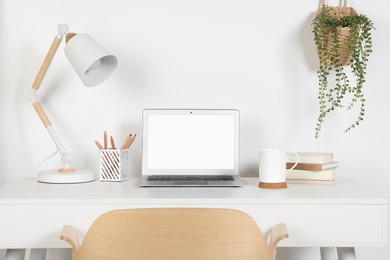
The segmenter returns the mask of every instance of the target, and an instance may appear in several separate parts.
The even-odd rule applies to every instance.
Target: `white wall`
[[[101,138],[104,129],[121,141],[129,131],[141,135],[141,113],[144,108],[238,108],[241,112],[242,132],[241,168],[244,176],[257,176],[258,149],[273,147],[295,150],[333,151],[342,164],[336,177],[348,177],[390,197],[388,186],[390,181],[388,162],[389,137],[390,87],[389,77],[390,43],[390,1],[349,1],[358,11],[369,16],[375,24],[376,29],[373,33],[374,50],[369,63],[365,93],[367,98],[366,117],[362,125],[347,134],[341,133],[354,118],[355,113],[340,111],[326,119],[320,139],[314,140],[314,128],[318,114],[317,91],[317,75],[318,61],[311,31],[311,19],[320,1],[202,0],[146,0],[142,1],[72,0],[0,0],[0,143],[2,147],[0,155],[0,181],[26,176],[34,177],[37,164],[55,149],[49,137],[25,96],[33,81],[60,23],[68,23],[73,32],[87,32],[119,57],[119,66],[112,78],[96,88],[84,88],[64,56],[62,45],[41,87],[42,103],[64,143],[75,155],[75,166],[98,169],[98,152],[92,140]],[[358,249],[360,259],[389,259],[390,248]],[[131,176],[139,175],[141,165],[141,137],[135,143],[131,156]],[[58,167],[60,161],[58,155],[42,168]],[[329,0],[329,4],[338,4],[336,0]]]

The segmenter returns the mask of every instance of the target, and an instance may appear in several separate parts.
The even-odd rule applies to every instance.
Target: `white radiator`
[[[0,249],[0,260],[72,260],[71,249],[66,249],[60,248],[62,249]]]

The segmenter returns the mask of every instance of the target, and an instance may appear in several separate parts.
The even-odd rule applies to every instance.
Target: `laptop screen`
[[[237,167],[238,147],[238,118],[235,110],[147,110],[144,114],[143,170],[147,170],[153,174],[192,174],[196,173],[205,174],[230,174],[234,173]]]

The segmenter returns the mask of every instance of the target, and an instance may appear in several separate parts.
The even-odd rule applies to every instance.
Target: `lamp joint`
[[[39,99],[39,95],[37,91],[38,90],[33,89],[29,91],[26,94],[26,96],[27,100],[31,102],[32,103],[34,103],[38,101]]]
[[[57,38],[62,40],[63,38],[63,36],[67,35],[69,32],[69,26],[66,24],[60,24],[58,27],[58,33]]]

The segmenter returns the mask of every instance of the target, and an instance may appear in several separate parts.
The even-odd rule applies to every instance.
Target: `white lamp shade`
[[[117,58],[111,54],[103,47],[88,35],[86,34],[77,34],[68,41],[65,47],[65,54],[76,72],[85,86],[91,87],[99,84],[106,80],[114,71],[117,65]]]

